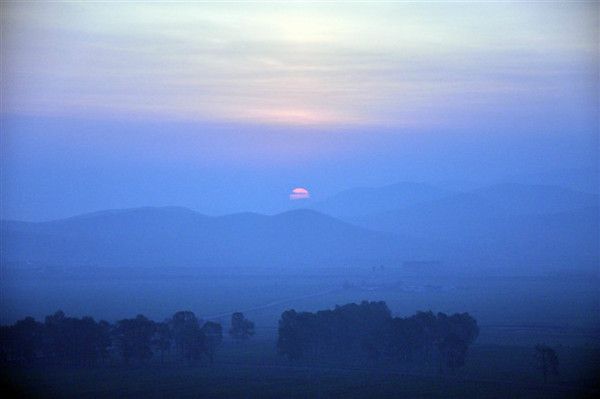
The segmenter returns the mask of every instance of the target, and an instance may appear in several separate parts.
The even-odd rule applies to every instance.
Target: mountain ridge
[[[108,212],[96,212],[48,222],[35,222],[1,221],[1,229],[4,245],[2,262],[45,262],[63,264],[81,264],[157,266],[164,265],[250,265],[258,263],[283,264],[321,264],[325,262],[340,265],[360,260],[402,257],[407,248],[394,235],[369,230],[312,210],[293,210],[274,215],[243,213],[211,217],[183,208],[142,207]]]

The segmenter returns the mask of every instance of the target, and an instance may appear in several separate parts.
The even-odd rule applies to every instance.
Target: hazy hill
[[[588,207],[593,207],[598,205],[598,195],[594,194],[581,192],[570,189],[557,186],[545,185],[534,185],[510,183],[504,183],[470,191],[470,193],[480,198],[483,202],[495,208],[504,210],[511,213],[524,214],[539,214],[557,212],[563,212]]]
[[[126,210],[99,212],[50,222],[34,223],[3,221],[1,227],[3,245],[2,262],[66,265],[92,264],[102,266],[179,266],[278,265],[345,266],[361,261],[372,261],[409,256],[412,244],[396,238],[389,234],[370,231],[310,210],[298,210],[270,216],[248,213],[236,214],[219,217],[208,217],[184,208],[142,208]]]
[[[598,167],[594,168],[561,168],[543,172],[524,174],[519,174],[507,176],[505,180],[506,181],[524,184],[541,184],[564,187],[579,191],[598,194],[600,178]]]
[[[404,182],[381,187],[364,187],[348,189],[317,203],[313,204],[311,208],[324,213],[340,217],[363,215],[394,210],[405,207],[424,202],[443,198],[452,194],[453,192],[425,184],[408,182]]]
[[[441,239],[450,244],[446,255],[450,257],[542,262],[578,265],[592,265],[598,261],[598,245],[599,241],[598,224],[598,196],[552,186],[541,186],[514,184],[501,184],[410,206],[391,211],[346,219],[367,228],[399,234],[404,234],[428,240]]]
[[[347,218],[353,222],[381,231],[404,231],[408,228],[413,228],[412,232],[417,233],[421,232],[428,233],[449,224],[456,224],[457,229],[462,229],[466,231],[468,226],[476,225],[485,229],[494,230],[496,221],[520,215],[546,215],[546,218],[552,218],[552,214],[558,214],[586,210],[591,213],[598,205],[599,196],[551,186],[512,184],[500,184],[452,195],[436,200],[423,202],[404,207],[399,207],[392,211],[382,212]],[[589,220],[596,223],[598,220]]]
[[[354,188],[342,191],[325,200],[312,204],[311,209],[341,218],[350,218],[414,208],[414,211],[420,212],[422,207],[439,207],[444,213],[448,211],[484,207],[493,212],[523,214],[560,212],[598,205],[598,195],[556,186],[512,183],[503,183],[471,190],[453,191],[422,183],[403,182],[396,184],[374,188],[370,187]]]
[[[1,223],[2,245],[1,259],[3,263],[59,265],[133,266],[225,267],[229,266],[326,267],[341,267],[378,264],[399,265],[406,260],[439,260],[445,263],[468,262],[475,268],[508,264],[530,264],[537,267],[552,264],[567,268],[598,266],[598,196],[550,186],[503,184],[466,192],[418,202],[417,198],[441,197],[443,191],[418,185],[402,184],[382,189],[367,190],[364,195],[348,191],[327,203],[334,213],[342,214],[351,210],[365,211],[359,206],[362,201],[370,201],[382,208],[392,205],[391,198],[412,187],[416,190],[399,203],[406,206],[382,212],[343,217],[345,221],[311,210],[295,210],[272,216],[249,213],[240,213],[217,217],[209,217],[184,208],[144,208],[98,212],[50,222],[32,223],[5,221]]]

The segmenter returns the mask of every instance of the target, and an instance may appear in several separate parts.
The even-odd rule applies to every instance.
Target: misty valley
[[[485,396],[493,392],[544,397],[588,394],[598,389],[593,375],[600,363],[600,306],[598,301],[597,196],[555,186],[504,184],[469,192],[449,192],[421,184],[405,183],[374,189],[344,192],[318,203],[304,202],[303,207],[272,216],[248,213],[209,217],[184,208],[145,208],[99,212],[51,222],[33,223],[3,221],[2,282],[2,320],[3,328],[4,361],[22,370],[14,376],[30,395],[73,377],[82,384],[55,388],[58,395],[81,397],[98,372],[113,380],[115,371],[153,380],[137,392],[126,379],[107,386],[105,397],[124,391],[140,397],[178,386],[172,379],[181,373],[201,379],[186,394],[245,398],[244,390],[228,379],[257,379],[252,385],[258,396],[339,396],[356,379],[367,378],[368,393],[379,387],[381,396],[393,396],[407,388],[435,395],[449,390],[459,396]],[[49,318],[59,309],[63,318],[89,316],[102,321],[106,340],[102,350],[95,348],[92,365],[51,360],[40,343],[25,359],[15,351],[24,324],[37,331],[47,331]],[[200,335],[204,325],[214,325],[219,334],[208,356],[204,345],[184,362],[173,331],[174,316],[183,311],[192,313]],[[122,324],[139,314],[140,331],[146,331],[147,342],[130,346],[146,348],[138,360],[123,359]],[[426,317],[451,317],[467,314],[475,327],[466,337],[464,327],[430,327]],[[241,341],[228,334],[235,313],[251,320],[252,334]],[[365,330],[372,311],[395,322]],[[441,330],[452,332],[450,336],[433,336],[427,345],[413,339]],[[161,350],[157,342],[162,326],[168,330],[169,343]],[[381,376],[394,374],[408,385],[401,389]],[[290,384],[264,386],[272,379],[292,379]],[[352,389],[343,395],[364,397],[367,391]],[[282,344],[300,338],[316,344]],[[356,332],[346,342],[341,336],[348,330]],[[505,359],[481,368],[486,360]],[[317,318],[333,310],[321,325]],[[319,331],[329,331],[322,341],[318,341]],[[289,385],[311,387],[290,391]],[[52,370],[52,383],[43,370]],[[308,330],[294,330],[306,322]],[[23,320],[29,315],[38,322]]]

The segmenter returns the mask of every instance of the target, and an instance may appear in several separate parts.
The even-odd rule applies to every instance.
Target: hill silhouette
[[[92,264],[102,266],[167,266],[300,265],[323,266],[348,265],[358,261],[368,261],[404,257],[411,246],[391,234],[371,231],[311,210],[294,210],[272,216],[250,213],[242,213],[216,217],[209,217],[185,208],[167,207],[102,211],[54,221],[38,223],[3,221],[1,225],[4,248],[2,255],[3,262],[72,265]]]

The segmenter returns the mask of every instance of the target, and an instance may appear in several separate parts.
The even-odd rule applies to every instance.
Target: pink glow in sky
[[[290,200],[298,200],[311,198],[308,190],[304,188],[294,188],[291,193],[289,197],[290,197]]]
[[[365,3],[312,2],[287,4],[179,2],[175,5],[155,2],[113,2],[110,7],[96,2],[4,2],[0,19],[2,26],[2,89],[4,94],[1,111],[13,114],[101,118],[110,117],[174,120],[270,124],[292,126],[380,126],[432,128],[454,126],[487,111],[497,113],[498,109],[516,104],[519,110],[559,98],[540,113],[544,116],[571,104],[586,103],[597,79],[597,6],[594,1],[553,4],[546,2],[472,2],[463,6],[448,3],[382,2],[375,7]]]

